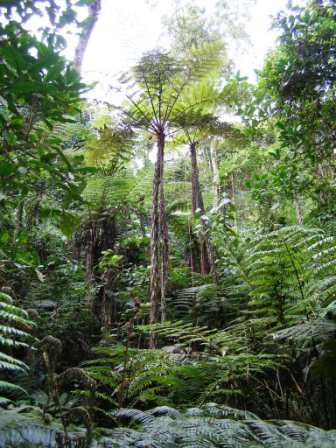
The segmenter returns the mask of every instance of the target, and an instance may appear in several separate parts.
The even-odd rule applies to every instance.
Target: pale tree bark
[[[85,257],[85,279],[86,285],[88,289],[86,297],[86,303],[92,307],[93,305],[94,297],[92,293],[92,289],[94,282],[94,270],[96,247],[97,242],[96,239],[96,229],[95,224],[93,221],[89,226],[87,233],[87,241]]]
[[[230,198],[233,205],[236,206],[236,191],[235,178],[234,173],[232,173],[231,178],[231,198]],[[239,230],[238,208],[238,207],[235,208],[234,219],[234,225],[237,230]]]
[[[222,196],[222,192],[220,180],[219,165],[217,147],[217,139],[213,138],[210,145],[210,152],[212,165],[213,183],[213,191],[214,195],[213,204],[214,207],[218,207],[220,204]],[[217,284],[219,280],[218,275],[215,265],[215,261],[216,257],[214,248],[209,241],[209,252],[213,277]]]
[[[81,73],[82,65],[84,57],[87,47],[89,41],[93,30],[98,19],[99,14],[101,10],[101,0],[96,0],[88,6],[89,13],[88,18],[86,25],[84,25],[80,34],[79,41],[75,50],[74,65],[78,72]]]
[[[217,149],[217,142],[215,138],[213,138],[210,145],[210,151],[212,164],[213,180],[213,189],[214,197],[213,204],[216,208],[219,205],[220,201],[221,192],[220,183],[219,167]]]
[[[325,170],[322,164],[318,163],[316,166],[316,172],[319,177],[321,177],[321,179],[325,179],[326,175]],[[321,204],[326,205],[328,202],[328,194],[325,190],[321,189],[320,192],[319,197],[320,195],[320,200]]]
[[[298,225],[302,225],[303,223],[303,215],[302,204],[300,198],[299,199],[298,197],[294,199],[294,204],[296,215],[296,221]]]

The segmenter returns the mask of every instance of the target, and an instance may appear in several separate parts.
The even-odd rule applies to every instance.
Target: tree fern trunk
[[[149,292],[150,296],[150,323],[153,324],[158,322],[160,318],[160,304],[164,299],[166,279],[166,260],[164,260],[168,253],[168,249],[166,237],[164,238],[166,242],[160,246],[163,242],[162,233],[166,232],[165,213],[165,207],[162,180],[163,181],[164,150],[165,140],[164,131],[157,133],[157,157],[153,179],[152,202],[151,233],[151,261],[150,288]],[[156,336],[153,332],[150,337],[150,345],[152,348],[156,346]]]
[[[204,204],[201,189],[200,190],[199,173],[197,160],[196,147],[196,143],[194,142],[190,144],[191,170],[192,196],[192,210],[194,214],[198,210],[203,216],[205,213]],[[209,257],[208,242],[206,237],[201,239],[200,246],[200,260],[199,264],[200,268],[200,272],[203,274],[209,274],[211,270],[211,266]]]
[[[164,191],[164,187],[163,180],[162,178],[160,188],[160,221],[161,243],[161,281],[161,321],[164,321],[166,318],[166,302],[165,297],[168,278],[169,258],[169,245],[168,228],[166,218],[165,202]],[[162,176],[163,174],[163,168],[162,170]]]
[[[200,190],[199,173],[197,160],[196,149],[196,142],[190,144],[191,169],[192,169],[191,173],[192,191],[192,211],[195,212],[199,209],[204,214],[204,204],[201,189]]]
[[[93,301],[94,297],[91,291],[94,281],[94,264],[95,260],[96,240],[96,229],[93,223],[91,223],[87,232],[87,242],[85,250],[85,279],[87,290],[86,301],[89,306],[93,307]]]
[[[214,206],[215,207],[219,205],[221,192],[220,181],[217,150],[216,141],[214,138],[211,142],[210,149],[212,163],[213,181],[213,186],[214,198],[213,202]]]

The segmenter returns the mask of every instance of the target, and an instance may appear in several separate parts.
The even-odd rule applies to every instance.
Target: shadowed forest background
[[[105,4],[103,0],[13,0],[0,2],[0,413],[0,447],[68,448],[111,447],[336,447],[336,166],[336,3],[332,0],[312,0],[291,4],[272,21],[279,37],[253,82],[238,71],[232,49],[253,47],[245,28],[256,2],[252,0],[218,1],[211,17],[194,2],[176,2],[176,12],[162,21],[162,32],[169,36],[169,48],[148,50],[128,71],[108,80],[105,98],[94,97],[97,86],[85,84],[81,77],[83,57]],[[63,57],[68,38],[77,41],[73,61]],[[101,57],[112,57],[107,42]]]

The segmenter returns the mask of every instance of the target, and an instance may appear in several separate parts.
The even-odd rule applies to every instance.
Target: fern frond
[[[114,441],[119,446],[127,447],[136,446],[147,446],[161,448],[179,447],[206,448],[222,447],[226,448],[245,447],[285,448],[289,447],[302,448],[310,446],[332,447],[336,440],[336,431],[326,431],[307,425],[288,421],[276,420],[268,422],[260,419],[254,414],[224,406],[220,406],[213,403],[209,403],[201,407],[188,409],[182,413],[173,412],[170,408],[162,407],[158,414],[155,410],[145,412],[129,409],[122,409],[113,414],[119,418],[130,420],[138,423],[137,430],[126,428],[119,428],[112,430],[106,440]]]
[[[14,305],[12,299],[8,295],[1,292],[0,295],[0,373],[3,379],[0,382],[0,391],[2,395],[12,395],[16,393],[23,393],[24,389],[19,386],[12,383],[6,379],[10,372],[12,375],[14,372],[21,373],[27,373],[28,367],[24,362],[16,358],[13,351],[17,348],[29,348],[29,342],[25,342],[33,339],[28,332],[34,324],[28,318],[27,312],[20,308]],[[9,353],[5,352],[10,349]]]

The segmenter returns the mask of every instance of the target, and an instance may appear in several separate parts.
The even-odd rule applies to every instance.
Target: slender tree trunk
[[[199,177],[199,173],[197,161],[196,147],[196,143],[194,142],[190,144],[190,149],[191,165],[192,169],[191,173],[192,191],[192,210],[194,214],[198,210],[202,216],[205,214],[205,210],[204,205],[202,194],[200,187]],[[211,262],[210,264],[208,245],[207,237],[203,237],[200,242],[200,272],[205,275],[210,273],[211,269]],[[205,233],[206,232],[205,223],[202,221]]]
[[[165,321],[166,317],[166,302],[165,297],[168,278],[169,256],[169,244],[168,229],[166,217],[164,189],[163,178],[162,179],[160,187],[160,220],[161,244],[161,282],[161,321]],[[162,169],[162,177],[163,177],[163,168]]]
[[[96,241],[96,232],[95,223],[91,223],[88,232],[87,243],[85,257],[85,276],[86,286],[88,290],[86,297],[86,302],[92,307],[93,305],[94,297],[91,290],[93,286],[94,280],[94,265],[95,261]]]
[[[164,154],[165,136],[163,131],[157,134],[157,156],[153,180],[152,201],[151,234],[151,255],[150,292],[150,323],[153,324],[158,322],[160,318],[160,304],[164,298],[165,273],[163,270],[164,265],[163,254],[164,251],[160,244],[163,242],[162,235],[164,230],[165,211],[165,207],[162,182],[163,182]],[[150,337],[150,347],[153,348],[156,346],[156,336],[153,332]],[[167,247],[163,248],[167,251]]]
[[[213,167],[211,155],[211,151],[209,146],[208,145],[203,148],[203,154],[208,166],[210,172],[213,176]]]
[[[218,162],[217,149],[216,141],[214,138],[211,142],[210,149],[212,163],[213,173],[213,186],[214,198],[213,203],[215,207],[219,205],[220,201],[221,190],[220,185],[220,179]]]
[[[321,204],[325,206],[326,205],[328,204],[328,194],[325,190],[321,189],[320,192],[319,197],[320,195],[320,200]],[[323,164],[318,163],[316,166],[316,174],[323,179],[325,178],[325,171],[323,166],[321,165]]]
[[[99,313],[100,317],[100,320],[105,332],[109,333],[111,329],[113,324],[116,320],[115,310],[116,312],[115,300],[111,292],[116,282],[116,277],[111,267],[107,267],[101,278],[104,284],[101,291],[101,300]]]
[[[23,201],[21,201],[18,206],[17,210],[16,211],[16,218],[15,229],[16,233],[20,232],[20,231],[23,227],[23,219],[24,209],[24,205]]]
[[[78,72],[81,73],[82,65],[85,53],[89,40],[98,18],[101,8],[101,0],[95,0],[92,4],[88,5],[89,11],[89,15],[87,19],[87,24],[83,26],[75,52],[74,65]]]
[[[234,218],[234,225],[238,232],[239,228],[239,220],[237,203],[236,198],[235,178],[235,177],[233,173],[232,172],[231,179],[231,199],[232,203],[235,207]],[[224,214],[225,216],[225,211]]]
[[[144,211],[144,197],[141,197],[139,203],[140,206],[138,214],[140,224],[140,228],[142,236],[145,237],[146,237],[146,214]]]
[[[303,223],[303,216],[302,205],[300,199],[301,198],[295,198],[294,201],[295,210],[296,214],[296,220],[297,224],[302,225]]]
[[[89,229],[88,232],[88,242],[86,250],[85,259],[85,278],[87,283],[91,282],[93,277],[94,254],[95,242],[95,228],[93,224]]]
[[[192,211],[195,212],[198,210],[203,214],[205,212],[203,199],[200,187],[199,177],[199,173],[197,161],[196,146],[196,142],[190,144],[190,148],[191,166],[192,170],[191,174],[192,190]]]
[[[188,229],[189,243],[186,249],[186,254],[185,259],[187,263],[191,268],[192,272],[201,272],[200,263],[201,256],[200,255],[200,246],[199,241],[197,237],[193,231],[192,220],[191,218],[188,222]]]

